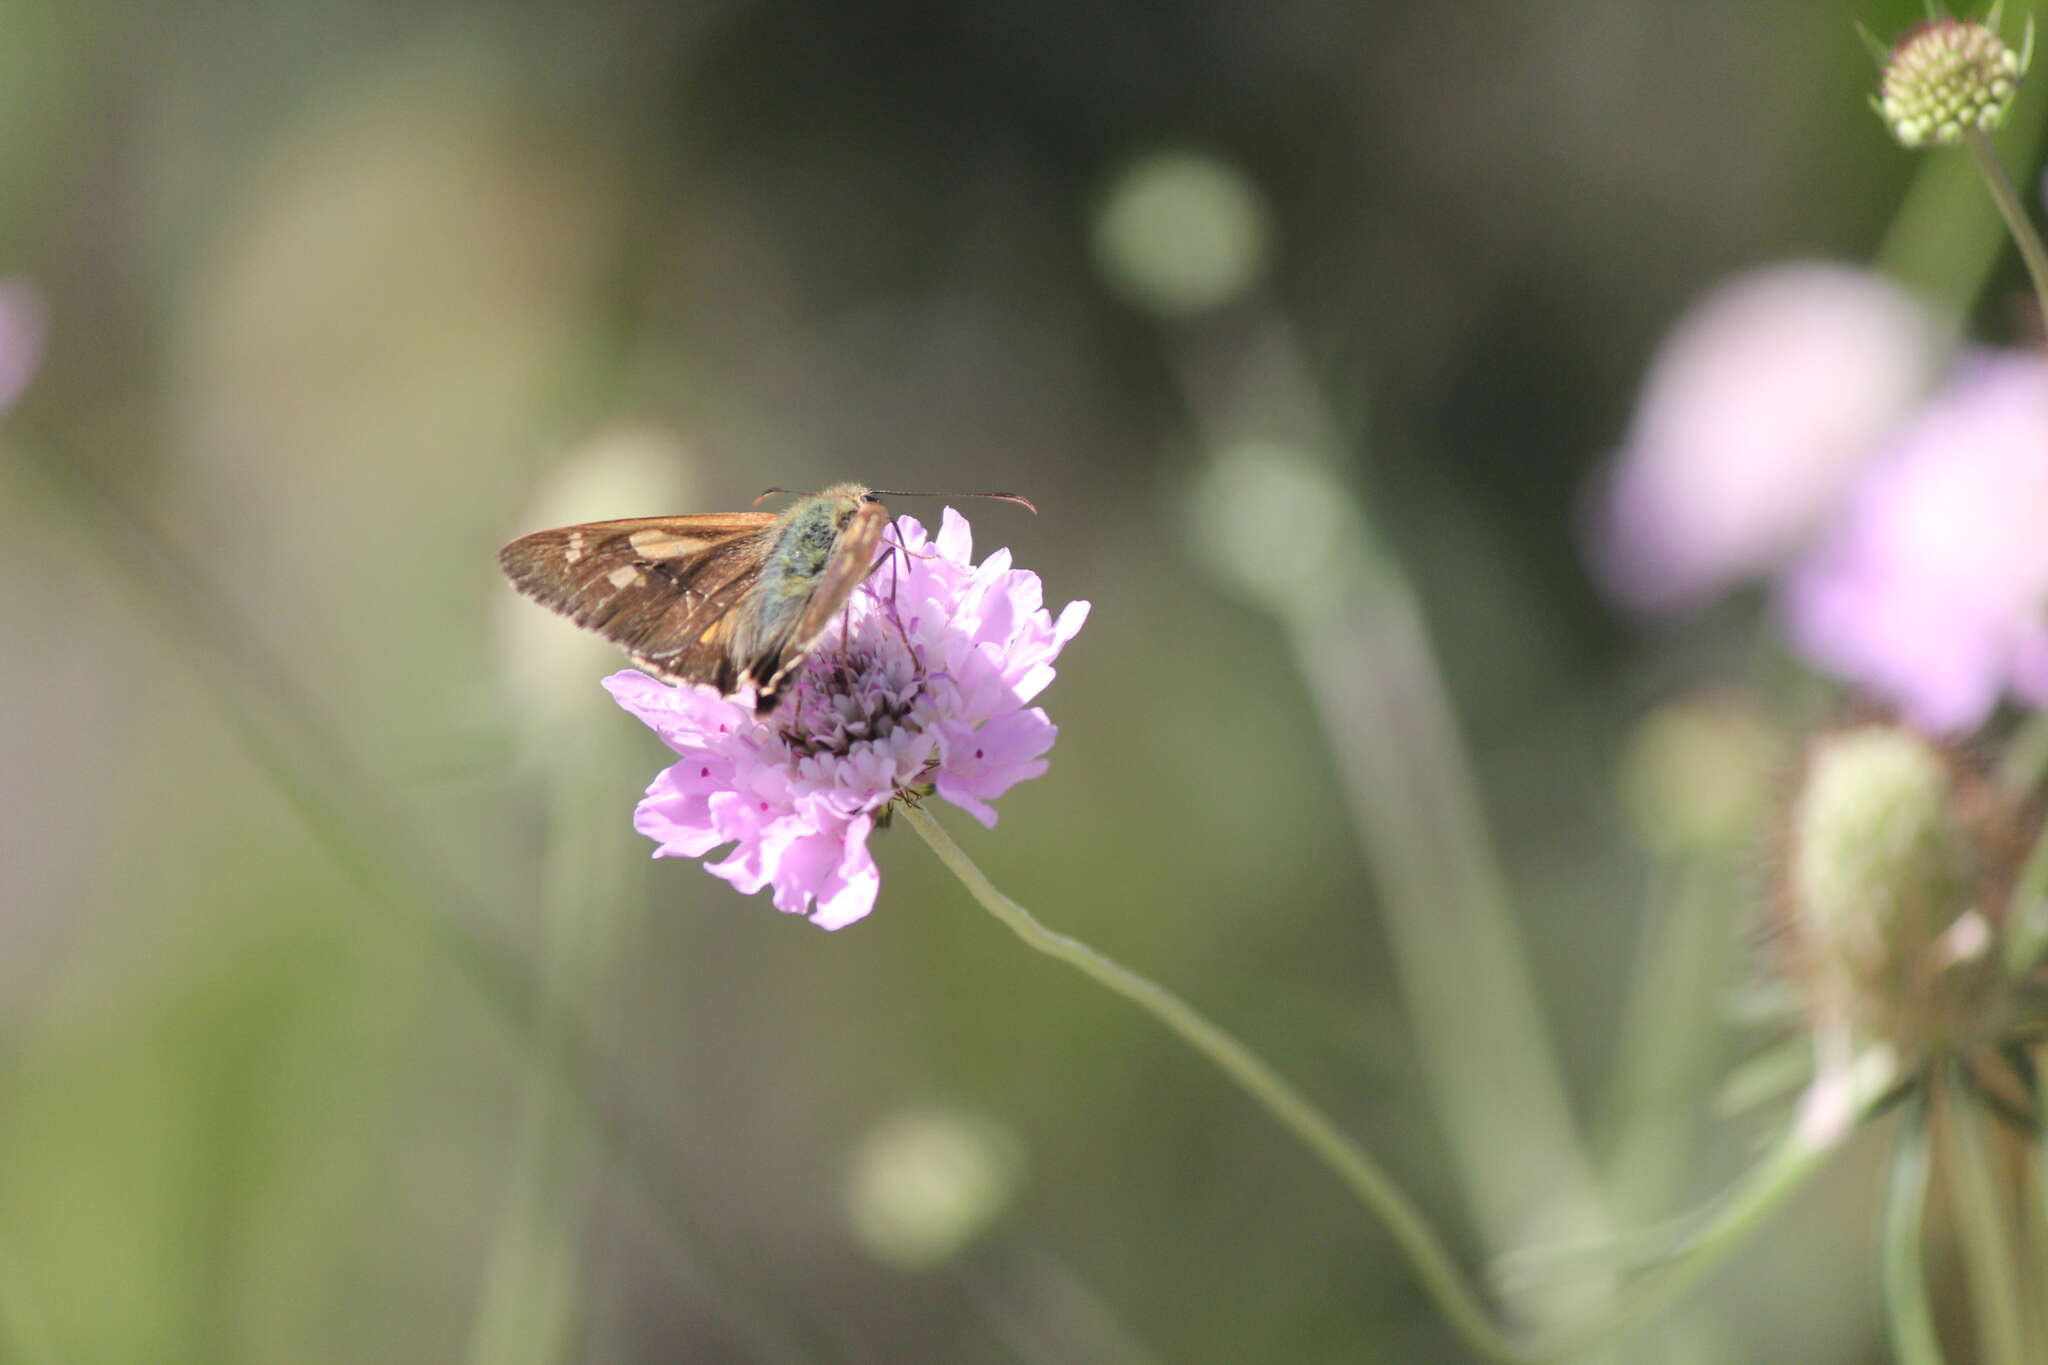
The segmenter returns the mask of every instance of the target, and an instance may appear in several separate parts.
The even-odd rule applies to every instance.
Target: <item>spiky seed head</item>
[[[1786,887],[1790,930],[1819,1023],[1864,1040],[1883,1040],[1911,1056],[1948,1046],[1984,1030],[1995,979],[2000,913],[1996,852],[1986,839],[1987,815],[1973,783],[1942,750],[1911,730],[1872,723],[1830,733],[1814,743],[1790,821]]]

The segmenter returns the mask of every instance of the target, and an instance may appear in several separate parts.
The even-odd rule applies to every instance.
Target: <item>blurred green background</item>
[[[869,921],[826,935],[678,861],[650,863],[629,815],[665,751],[596,686],[618,661],[512,596],[492,558],[507,537],[561,520],[742,507],[767,484],[1019,489],[1044,511],[969,505],[978,536],[1095,610],[1044,701],[1063,731],[1049,775],[1008,795],[993,834],[940,812],[998,884],[1046,918],[1180,990],[1289,1073],[1388,1160],[1474,1265],[1488,1256],[1447,1156],[1333,745],[1282,626],[1214,570],[1230,519],[1196,515],[1225,388],[1231,433],[1306,443],[1379,526],[1421,595],[1473,757],[1571,1099],[1594,1130],[1646,926],[1650,866],[1615,797],[1616,758],[1651,701],[1740,668],[1748,617],[1647,636],[1596,599],[1576,551],[1579,490],[1621,430],[1647,349],[1692,294],[1731,269],[1792,256],[1869,257],[1915,169],[1863,106],[1874,76],[1851,23],[1891,33],[1918,7],[1779,0],[1079,3],[142,4],[13,0],[0,19],[0,272],[34,280],[51,314],[46,366],[0,438],[0,1354],[24,1362],[1462,1361],[1385,1238],[1278,1128],[1152,1022],[1010,940],[900,827],[879,837],[882,901]],[[1627,1360],[1882,1360],[1872,1287],[1875,1166],[1841,1166],[1684,1316],[1684,1341],[1650,1332]],[[1684,1152],[1656,1214],[1704,1196],[1742,1166],[1756,1123]],[[1490,1137],[1511,1179],[1521,1144],[1511,1126]]]

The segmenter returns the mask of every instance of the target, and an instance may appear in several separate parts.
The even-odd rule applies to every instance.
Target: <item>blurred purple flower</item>
[[[990,802],[1016,783],[1042,774],[1057,731],[1042,709],[1025,705],[1054,678],[1053,660],[1083,625],[1089,603],[1070,602],[1055,621],[1044,608],[1039,578],[1011,567],[1007,549],[973,566],[968,522],[948,507],[935,540],[911,517],[898,518],[894,530],[903,548],[855,593],[844,620],[813,653],[787,700],[767,719],[707,688],[671,686],[629,669],[605,680],[616,701],[651,727],[681,758],[657,777],[636,811],[636,828],[660,844],[655,856],[700,857],[725,844],[735,847],[707,870],[751,894],[771,885],[775,907],[834,930],[867,915],[876,900],[880,876],[866,846],[877,816],[899,794],[927,785],[989,827],[996,822]]]
[[[1784,606],[1794,644],[1815,663],[1900,706],[1914,721],[1936,732],[1965,731],[1983,720],[2004,691],[2038,704],[2048,704],[2048,355],[2007,353],[1976,359],[1907,426],[1857,482],[1835,527],[1787,581]]]
[[[1616,599],[1644,611],[1666,611],[1694,606],[1737,580],[1771,572],[1798,552],[1831,511],[1854,471],[1924,390],[1942,357],[1941,329],[1909,296],[1873,273],[1832,263],[1795,263],[1750,272],[1718,287],[1691,310],[1661,344],[1647,377],[1629,433],[1592,508],[1589,557],[1602,586]]]
[[[25,389],[41,363],[46,333],[45,315],[40,295],[30,283],[18,277],[0,277],[0,412],[10,408]]]

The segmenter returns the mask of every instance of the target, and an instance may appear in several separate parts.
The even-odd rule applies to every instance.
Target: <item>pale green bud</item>
[[[987,1120],[945,1110],[927,1109],[902,1112],[879,1123],[860,1144],[850,1165],[846,1187],[847,1213],[853,1236],[877,1259],[907,1270],[927,1269],[945,1263],[983,1232],[1007,1208],[1022,1179],[1022,1148],[1009,1131]]]
[[[1221,448],[1190,485],[1189,529],[1196,551],[1221,578],[1251,599],[1279,613],[1321,602],[1365,572],[1369,531],[1352,493],[1327,460],[1304,448],[1268,440],[1246,440]]]
[[[1971,130],[1987,131],[2000,126],[2009,111],[2028,58],[2011,50],[1989,26],[1950,18],[1931,21],[1912,30],[1894,46],[1884,68],[1881,89],[1873,103],[1897,139],[1908,148],[1955,145]]]
[[[1952,1040],[1970,1027],[1969,1016],[1988,978],[1995,927],[1975,903],[1980,873],[1971,835],[1958,811],[1957,782],[1947,759],[1917,733],[1886,726],[1867,726],[1827,735],[1815,745],[1792,817],[1788,886],[1797,956],[1810,974],[1816,1011],[1829,1023],[1857,1036],[1883,1036],[1911,1051]]]
[[[1257,188],[1240,170],[1218,159],[1191,151],[1170,151],[1146,157],[1126,167],[1109,188],[1093,229],[1096,259],[1113,285],[1138,305],[1170,319],[1192,315],[1233,300],[1251,288],[1262,274],[1269,248],[1269,215]]]
[[[1639,725],[1623,756],[1618,779],[1623,809],[1647,845],[1664,854],[1725,852],[1751,837],[1772,806],[1772,776],[1779,759],[1779,742],[1753,710],[1734,697],[1695,696],[1674,701],[1657,708]]]

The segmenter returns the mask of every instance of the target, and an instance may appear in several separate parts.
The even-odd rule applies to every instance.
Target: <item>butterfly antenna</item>
[[[755,499],[751,505],[756,506],[770,497],[780,494],[787,493],[791,490],[779,487],[771,487],[764,491]]]
[[[1002,492],[975,492],[940,490],[890,490],[870,489],[869,498],[908,496],[917,497],[971,497],[1007,501],[1024,507],[1035,515],[1038,511],[1034,503],[1021,495]]]

